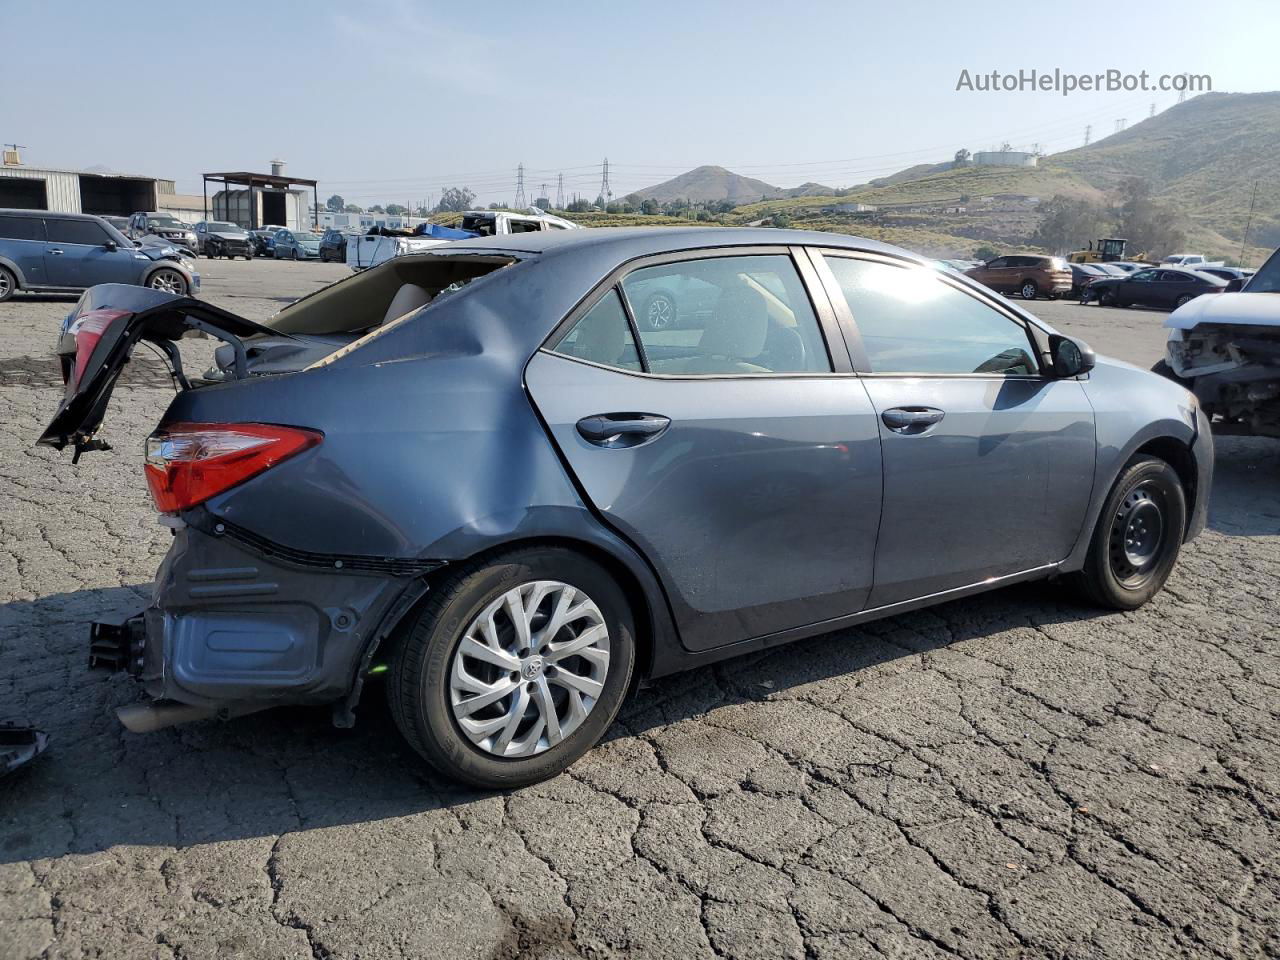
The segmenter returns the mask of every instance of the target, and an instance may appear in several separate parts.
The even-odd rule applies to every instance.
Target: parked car
[[[1215,267],[1198,267],[1199,272],[1206,273],[1228,282],[1235,281],[1242,287],[1255,272],[1251,270],[1227,266]]]
[[[195,226],[198,252],[209,258],[223,257],[252,259],[254,244],[247,230],[235,223],[200,221]]]
[[[1221,267],[1225,265],[1223,261],[1209,261],[1201,254],[1182,253],[1166,256],[1161,261],[1159,266],[1180,267],[1190,269],[1201,269],[1207,266]]]
[[[319,259],[321,234],[303,230],[293,230],[281,228],[274,233],[273,255],[277,259]]]
[[[1186,390],[1162,377],[1104,358],[969,280],[944,274],[900,249],[855,237],[769,229],[636,230],[533,233],[469,240],[394,259],[295,302],[262,325],[202,302],[109,286],[88,291],[59,350],[69,374],[64,398],[40,443],[94,449],[117,374],[138,339],[174,343],[191,324],[224,341],[217,361],[225,379],[185,381],[147,443],[144,472],[155,504],[175,534],[149,605],[139,616],[91,629],[93,660],[138,675],[154,701],[119,711],[132,730],[292,703],[333,704],[337,723],[349,726],[366,682],[383,677],[392,711],[409,744],[448,776],[496,788],[525,784],[559,773],[605,734],[633,682],[1020,581],[1066,575],[1098,605],[1133,610],[1161,589],[1184,543],[1203,530],[1214,453],[1207,422]],[[692,280],[719,288],[710,314],[687,329],[646,330],[634,324],[636,287],[692,288]]]
[[[17,291],[71,292],[104,283],[136,284],[183,296],[199,291],[200,277],[170,243],[136,244],[103,219],[92,215],[53,213],[42,211],[0,209],[0,302],[7,300]]]
[[[1108,265],[1126,274],[1130,274],[1142,270],[1150,268],[1153,264],[1135,261],[1112,261]]]
[[[1133,305],[1174,309],[1205,293],[1221,293],[1228,284],[1219,278],[1199,271],[1149,268],[1132,273],[1128,277],[1099,278],[1090,285],[1090,294],[1100,305],[1125,307]]]
[[[132,239],[136,240],[148,235],[158,236],[177,246],[183,247],[193,253],[197,251],[197,237],[193,227],[170,214],[159,212],[140,212],[132,215],[129,219],[129,226],[125,234]]]
[[[1093,280],[1112,275],[1100,269],[1099,265],[1086,263],[1068,263],[1072,276],[1072,285],[1068,295],[1074,298],[1081,297],[1084,290],[1091,284]]]
[[[492,236],[535,232],[579,229],[578,225],[562,218],[546,214],[532,206],[526,214],[484,210],[464,212],[460,228],[450,228],[434,224],[422,224],[410,231],[402,231],[374,228],[365,235],[351,238],[347,246],[346,261],[353,270],[363,270],[397,256],[424,251],[443,243],[479,236]]]
[[[334,228],[327,228],[323,234],[319,246],[319,254],[322,262],[345,262],[348,237],[344,232]]]
[[[130,219],[128,216],[115,216],[107,215],[102,217],[103,220],[115,228],[127,237]]]
[[[1035,255],[1008,255],[991,259],[982,265],[967,271],[967,276],[1000,293],[1016,293],[1024,299],[1032,300],[1043,296],[1051,299],[1068,293],[1073,287],[1072,274],[1064,258]]]
[[[254,256],[274,257],[274,238],[277,231],[284,228],[278,225],[269,225],[249,231],[253,246]]]
[[[1164,323],[1169,331],[1165,358],[1152,369],[1191,389],[1218,432],[1280,437],[1280,249],[1236,292],[1224,292],[1221,296],[1196,298],[1173,311]]]

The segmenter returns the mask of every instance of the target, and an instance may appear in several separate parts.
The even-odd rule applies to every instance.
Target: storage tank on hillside
[[[976,152],[972,157],[973,162],[978,165],[1026,167],[1036,167],[1038,159],[1035,153],[1006,150],[999,151]]]

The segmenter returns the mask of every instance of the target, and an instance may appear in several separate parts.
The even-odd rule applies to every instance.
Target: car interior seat
[[[411,283],[405,283],[399,289],[391,301],[384,315],[382,323],[386,324],[429,303],[432,297],[431,293],[424,287]]]
[[[739,284],[721,291],[698,343],[698,355],[685,361],[681,372],[692,374],[705,373],[768,372],[768,368],[752,362],[764,352],[770,325],[766,301],[760,293],[744,285]]]

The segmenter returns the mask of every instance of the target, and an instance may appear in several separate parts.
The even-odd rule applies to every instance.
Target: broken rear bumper
[[[321,704],[347,700],[375,645],[412,600],[426,590],[420,575],[439,564],[364,559],[369,569],[352,569],[363,558],[333,558],[302,554],[275,547],[203,514],[196,522],[209,529],[182,524],[158,572],[151,603],[144,611],[120,624],[93,624],[90,636],[90,666],[127,671],[139,679],[151,698],[197,707],[225,716],[286,704]]]

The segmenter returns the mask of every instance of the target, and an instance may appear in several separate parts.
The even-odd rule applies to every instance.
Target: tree
[[[1101,207],[1091,202],[1063,195],[1056,195],[1038,207],[1042,217],[1031,239],[1032,243],[1054,253],[1061,253],[1082,248],[1085,242],[1101,235],[1104,230],[1105,213]]]
[[[436,208],[437,212],[463,212],[473,207],[475,200],[475,194],[467,187],[450,187],[443,191],[439,202]]]
[[[398,216],[404,215],[409,213],[408,207],[394,203],[386,205],[385,213],[389,215]]]
[[[380,205],[374,205],[368,208],[368,213],[379,214],[383,214],[387,211]]]
[[[569,203],[566,208],[570,212],[579,213],[589,211],[591,206],[590,202],[584,198],[577,198]]]
[[[343,209],[343,212],[359,214],[365,212],[361,206],[354,204],[346,204]]]
[[[789,216],[782,212],[779,212],[774,214],[770,220],[770,226],[777,228],[786,228],[790,226],[791,222]]]
[[[651,198],[645,198],[640,205],[640,212],[645,215],[655,215],[659,213],[659,205],[655,199]]]
[[[990,245],[985,244],[978,247],[974,252],[974,258],[980,261],[986,262],[999,256],[999,251]]]
[[[961,147],[954,155],[954,159],[953,166],[958,167],[962,167],[966,166],[970,163],[971,155],[967,149]]]
[[[1154,258],[1177,251],[1185,246],[1189,221],[1184,211],[1174,204],[1158,202],[1151,195],[1151,184],[1144,179],[1132,177],[1122,182],[1119,192],[1120,203],[1116,211],[1118,234],[1130,240],[1128,256],[1144,255]]]
[[[343,212],[346,207],[346,202],[340,195],[334,194],[327,199],[326,204],[326,209],[331,212]]]

